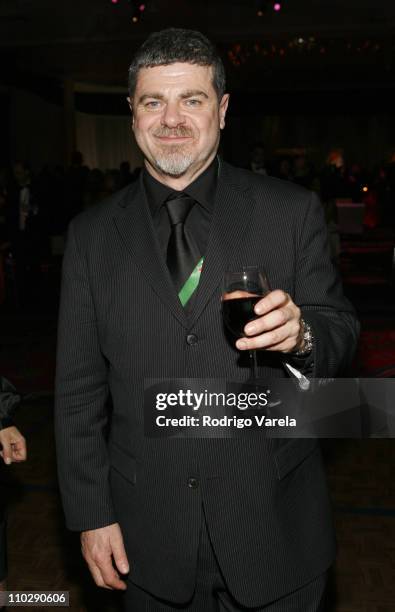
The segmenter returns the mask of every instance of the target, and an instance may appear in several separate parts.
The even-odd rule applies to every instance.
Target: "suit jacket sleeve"
[[[345,374],[351,363],[357,343],[359,332],[359,326],[353,307],[343,294],[341,280],[331,261],[328,237],[323,208],[316,193],[312,193],[310,203],[302,226],[295,273],[295,302],[301,309],[303,318],[311,326],[314,337],[313,352],[305,365],[310,367],[310,371],[313,377],[330,377]]]
[[[106,431],[109,417],[108,402],[107,365],[100,348],[95,310],[88,278],[86,258],[79,247],[72,221],[70,226],[63,264],[58,336],[55,405],[55,429],[57,449],[59,482],[68,529],[79,531],[98,528],[116,522],[108,483],[109,473],[106,439]]]
[[[21,398],[17,393],[15,387],[6,379],[0,376],[0,430],[13,425],[12,415],[19,404],[20,404]]]

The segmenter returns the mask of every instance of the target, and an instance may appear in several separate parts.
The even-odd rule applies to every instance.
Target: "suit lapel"
[[[223,276],[228,266],[229,261],[237,248],[241,243],[252,213],[255,204],[249,193],[248,183],[236,182],[233,177],[232,168],[220,160],[220,167],[214,212],[207,250],[200,280],[189,321],[191,326],[195,323],[203,311],[217,287],[222,283]]]
[[[140,176],[140,180],[133,184],[119,204],[119,208],[114,217],[114,221],[121,239],[132,256],[134,261],[139,267],[154,291],[184,327],[188,328],[188,321],[184,310],[177,295],[165,261],[161,252],[144,191]]]
[[[181,305],[160,248],[149,210],[141,180],[133,184],[119,204],[119,209],[114,216],[114,221],[121,239],[155,292],[178,320],[186,328],[191,328],[199,318],[217,287],[221,284],[224,273],[235,250],[242,241],[254,207],[254,201],[250,196],[248,183],[234,180],[232,167],[221,161],[217,187],[215,206],[206,255],[200,280],[191,311],[188,315]]]

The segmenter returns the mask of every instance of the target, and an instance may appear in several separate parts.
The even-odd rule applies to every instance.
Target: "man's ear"
[[[225,125],[225,118],[229,102],[230,94],[224,94],[220,102],[219,108],[220,126],[220,130],[224,129]]]
[[[134,124],[133,104],[133,100],[129,96],[125,99],[127,99],[128,105],[132,115],[132,128]]]

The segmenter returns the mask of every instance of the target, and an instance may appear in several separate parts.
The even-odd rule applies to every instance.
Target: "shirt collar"
[[[212,213],[214,208],[214,203],[217,184],[217,180],[219,164],[216,156],[207,169],[185,188],[182,192],[191,197],[209,212]],[[144,167],[143,172],[143,184],[145,189],[150,210],[153,217],[157,214],[162,206],[171,194],[178,192],[157,180]]]

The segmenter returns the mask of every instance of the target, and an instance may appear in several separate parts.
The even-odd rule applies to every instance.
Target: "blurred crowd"
[[[119,168],[105,171],[88,168],[84,163],[82,154],[76,151],[68,168],[47,165],[37,173],[32,173],[27,162],[17,161],[9,168],[0,168],[0,304],[3,299],[7,265],[18,269],[18,285],[25,288],[35,282],[35,271],[55,255],[61,255],[64,238],[70,220],[78,213],[92,206],[136,180],[141,168],[131,169],[129,162],[122,162]],[[264,174],[291,181],[318,192],[325,207],[328,224],[336,225],[336,208],[333,203],[340,199],[351,202],[364,203],[364,226],[368,228],[382,227],[395,228],[395,154],[386,162],[375,168],[368,169],[355,162],[346,163],[343,151],[338,149],[330,151],[322,167],[317,168],[304,152],[277,155],[274,159],[266,159],[264,143],[256,142],[251,147],[247,167],[254,172]]]
[[[21,232],[35,242],[38,237],[40,238],[33,247],[45,249],[45,237],[64,234],[69,222],[75,215],[129,184],[137,177],[139,168],[131,172],[129,161],[122,162],[119,169],[112,169],[105,172],[98,169],[89,169],[83,162],[82,153],[74,152],[70,167],[66,169],[60,166],[45,166],[36,174],[32,173],[28,164],[23,161],[16,161],[11,168],[0,168],[0,204],[1,230],[0,241],[6,236],[18,251],[17,243]]]
[[[271,160],[266,160],[264,147],[263,143],[255,143],[251,150],[249,168],[255,172],[271,175],[284,180],[288,180],[301,185],[318,193],[326,209],[329,220],[336,222],[336,212],[335,207],[330,205],[337,200],[341,200],[365,204],[364,225],[368,228],[373,228],[378,226],[395,227],[395,153],[385,162],[373,168],[364,168],[358,163],[353,161],[346,163],[343,151],[339,149],[334,149],[329,152],[323,165],[319,168],[303,153],[280,155]]]
[[[0,168],[0,304],[4,301],[7,281],[11,275],[12,290],[15,296],[14,302],[21,301],[23,294],[32,294],[44,264],[52,259],[54,255],[61,254],[65,235],[69,222],[75,215],[121,189],[136,179],[140,169],[131,170],[129,162],[121,163],[119,169],[112,169],[105,172],[98,169],[89,169],[83,162],[83,155],[79,152],[74,152],[71,164],[67,169],[60,166],[44,166],[39,173],[33,173],[26,161],[17,161],[9,168]]]

